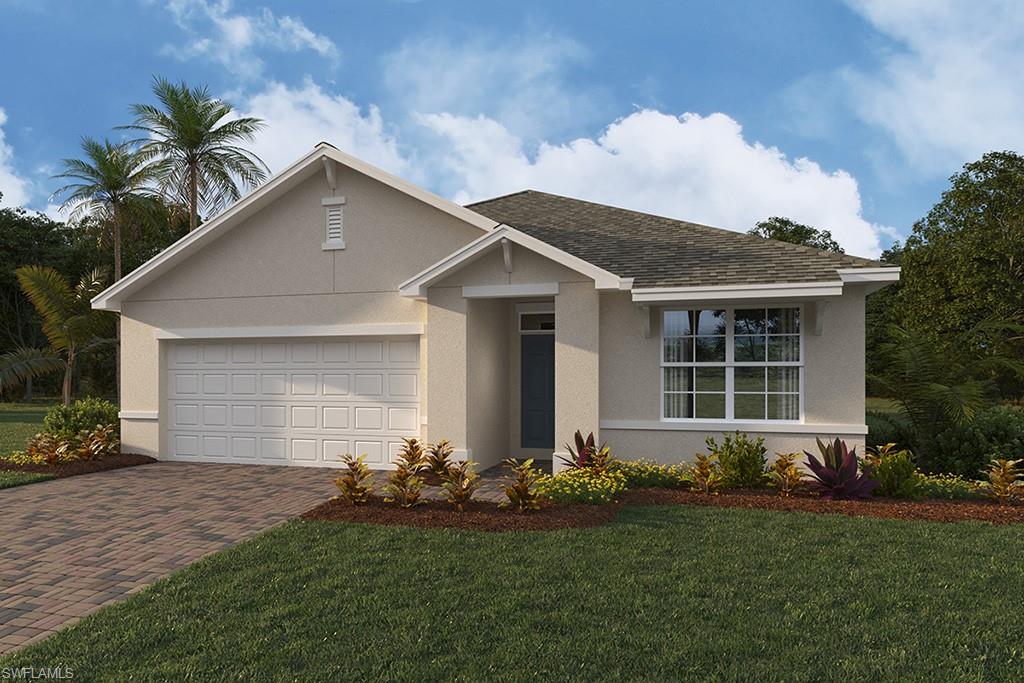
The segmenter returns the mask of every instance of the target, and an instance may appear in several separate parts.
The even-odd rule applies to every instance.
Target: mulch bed
[[[157,462],[154,458],[144,455],[123,453],[96,460],[87,461],[79,460],[58,463],[54,465],[18,464],[0,459],[0,470],[5,470],[51,474],[59,478],[117,469]]]
[[[880,498],[851,501],[831,501],[808,495],[781,497],[771,491],[731,491],[713,495],[705,495],[683,490],[651,488],[628,491],[623,502],[627,505],[669,505],[676,504],[832,514],[893,519],[944,522],[980,521],[996,524],[1024,523],[1024,505],[999,505],[991,501],[918,500],[915,501]]]
[[[486,531],[536,531],[599,526],[612,520],[618,512],[620,505],[605,505],[601,506],[545,504],[541,510],[520,514],[491,502],[471,501],[464,512],[457,512],[449,502],[429,500],[410,509],[404,509],[392,504],[385,504],[382,498],[374,496],[366,505],[354,506],[341,499],[332,499],[304,513],[301,517],[307,520],[322,520],[408,526],[427,528],[449,528]]]
[[[943,522],[979,521],[995,524],[1024,523],[1024,505],[1003,506],[989,501],[959,501],[933,500],[913,501],[878,498],[856,501],[831,501],[805,494],[784,498],[771,491],[740,490],[723,492],[718,495],[703,495],[685,490],[650,488],[628,491],[619,504],[601,505],[579,505],[545,504],[540,511],[519,514],[490,502],[472,501],[464,512],[459,513],[446,501],[429,500],[411,509],[403,509],[375,497],[365,506],[353,506],[341,498],[332,499],[300,515],[304,519],[409,526],[425,528],[450,528],[496,532],[549,530],[600,526],[615,518],[622,506],[684,505],[830,514],[891,519]]]

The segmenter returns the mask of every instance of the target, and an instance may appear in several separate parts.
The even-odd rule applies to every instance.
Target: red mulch
[[[826,500],[809,495],[782,497],[771,491],[731,491],[713,495],[704,495],[685,490],[663,489],[640,489],[627,492],[623,502],[627,505],[666,505],[677,504],[782,511],[791,511],[910,520],[945,522],[980,521],[996,524],[1024,523],[1024,505],[999,505],[992,501],[902,500],[884,498],[838,501]]]
[[[18,464],[0,459],[0,470],[9,470],[27,472],[51,474],[59,478],[92,473],[146,464],[156,462],[154,458],[144,455],[123,453],[106,457],[99,460],[84,461],[78,460],[58,463],[54,465]]]
[[[307,520],[322,520],[410,526],[428,528],[450,528],[485,531],[535,531],[598,526],[612,520],[618,512],[620,505],[574,505],[546,504],[538,511],[519,513],[490,502],[471,501],[464,512],[457,512],[449,502],[429,500],[410,509],[404,509],[392,504],[385,504],[382,498],[374,496],[366,505],[354,506],[342,499],[332,499],[304,513],[301,517]]]
[[[459,513],[447,502],[430,500],[411,509],[403,509],[375,497],[365,506],[353,506],[341,498],[330,500],[304,513],[302,519],[412,526],[426,528],[451,528],[490,531],[524,531],[592,527],[611,522],[623,505],[686,505],[767,510],[785,512],[806,512],[895,519],[943,522],[979,521],[997,524],[1024,523],[1024,505],[1002,506],[990,501],[958,501],[936,500],[911,501],[880,498],[852,501],[829,501],[807,494],[783,498],[771,491],[740,490],[723,492],[718,495],[703,495],[685,490],[650,488],[628,491],[619,505],[567,505],[547,503],[541,510],[520,514],[490,502],[472,501],[465,512]]]

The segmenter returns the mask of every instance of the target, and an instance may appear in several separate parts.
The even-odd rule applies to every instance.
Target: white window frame
[[[324,227],[325,231],[322,246],[322,250],[341,250],[345,249],[345,240],[344,242],[345,229],[344,206],[346,202],[345,197],[341,196],[323,198],[321,203],[324,208]],[[331,239],[329,232],[329,218],[332,208],[337,208],[341,213],[341,238],[337,239]]]
[[[803,424],[805,419],[805,307],[800,304],[773,304],[760,305],[742,304],[732,306],[696,305],[681,307],[666,307],[661,309],[659,323],[659,414],[661,423],[704,423],[716,425],[747,424],[781,425],[786,424]],[[738,419],[734,417],[734,371],[735,367],[799,367],[798,395],[799,417],[794,420],[770,419]],[[780,308],[797,308],[799,312],[799,349],[800,357],[798,361],[735,361],[735,310],[771,309]],[[670,312],[702,311],[703,310],[724,310],[726,323],[726,356],[724,362],[665,362],[665,315]],[[726,409],[725,418],[688,417],[665,417],[665,371],[666,367],[709,368],[725,367],[725,393]],[[695,329],[692,336],[697,336]]]

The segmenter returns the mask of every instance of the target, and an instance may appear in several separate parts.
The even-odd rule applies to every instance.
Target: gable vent
[[[344,242],[344,216],[343,212],[345,200],[344,197],[330,197],[322,199],[322,203],[325,208],[326,216],[326,226],[325,241],[323,245],[323,249],[343,249],[345,245]]]

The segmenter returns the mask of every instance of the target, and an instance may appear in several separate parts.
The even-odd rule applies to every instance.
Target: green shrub
[[[962,500],[971,500],[984,498],[985,483],[967,479],[961,476],[953,474],[941,474],[935,475],[921,474],[918,481],[918,489],[922,497],[933,499]]]
[[[766,482],[767,464],[766,450],[763,438],[752,439],[745,434],[737,432],[733,435],[724,434],[724,441],[720,446],[713,437],[707,437],[706,444],[709,451],[718,461],[723,486],[729,488],[756,488],[764,486]]]
[[[100,398],[89,397],[77,400],[67,406],[59,405],[52,407],[44,418],[43,424],[45,433],[61,439],[74,440],[82,430],[92,431],[97,425],[114,425],[115,432],[119,434],[119,427],[118,408],[115,404]]]
[[[912,453],[905,449],[898,449],[894,443],[889,443],[870,450],[864,460],[864,469],[869,475],[880,483],[874,494],[887,497],[912,499],[921,497],[922,493],[919,487],[920,474],[918,470]]]
[[[685,479],[692,491],[709,495],[716,495],[722,484],[722,478],[721,469],[715,455],[696,454],[694,464],[686,470]]]
[[[993,458],[1017,457],[1024,456],[1024,410],[1008,406],[997,406],[978,413],[970,424],[962,426],[950,425],[939,431],[921,445],[918,453],[920,466],[924,471],[933,473],[950,472],[969,477],[976,477],[980,471],[986,469]]]
[[[627,487],[631,489],[638,488],[679,488],[684,486],[684,476],[686,472],[686,466],[681,463],[669,465],[662,464],[649,460],[639,459],[641,460],[616,460],[609,466],[611,471],[623,473]]]
[[[615,502],[627,488],[625,475],[620,472],[606,470],[602,471],[591,468],[566,469],[556,474],[542,477],[537,484],[537,490],[543,496],[555,502],[564,503],[604,504]]]
[[[867,446],[881,446],[886,444],[893,443],[902,448],[910,448],[912,444],[910,438],[911,428],[908,420],[903,416],[898,414],[869,411],[866,415],[866,423],[868,427],[868,433],[866,440]]]

